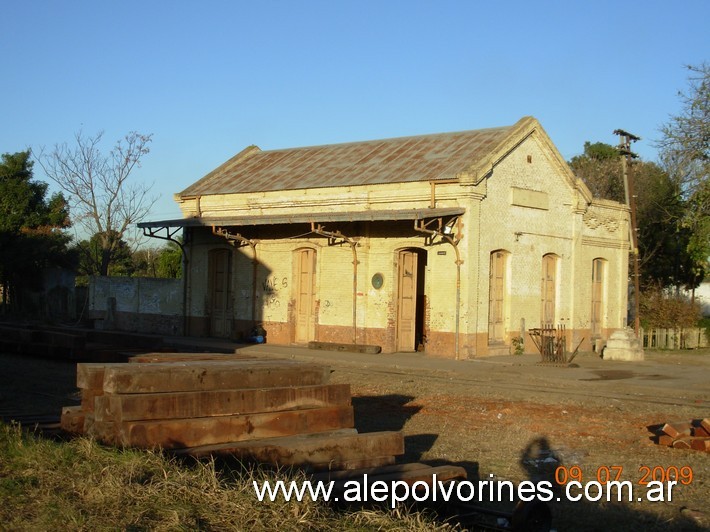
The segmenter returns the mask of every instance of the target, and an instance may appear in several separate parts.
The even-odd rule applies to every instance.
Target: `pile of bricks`
[[[403,434],[399,432],[358,433],[355,427],[349,384],[329,384],[330,368],[293,360],[259,360],[237,355],[179,354],[156,354],[136,357],[129,362],[104,364],[84,363],[77,364],[77,384],[81,391],[81,405],[63,408],[61,426],[68,432],[88,435],[107,445],[168,450],[176,454],[235,456],[240,459],[317,470],[348,470],[394,464],[395,457],[404,453]]]
[[[650,431],[654,434],[653,439],[655,443],[675,448],[696,450],[710,452],[710,418],[696,419],[689,422],[675,422],[656,425],[648,427]]]

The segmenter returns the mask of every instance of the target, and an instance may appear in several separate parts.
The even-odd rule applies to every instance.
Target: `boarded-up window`
[[[605,271],[605,260],[597,258],[593,260],[592,267],[592,299],[591,322],[591,333],[593,337],[600,337],[602,334],[603,323],[604,293]]]
[[[557,285],[557,271],[558,257],[553,254],[548,254],[543,257],[542,272],[541,295],[542,304],[541,319],[541,324],[554,324],[556,311]]]
[[[210,307],[210,323],[211,335],[217,337],[230,337],[232,330],[232,303],[231,282],[232,254],[230,249],[216,249],[211,251],[208,256]]]
[[[295,312],[296,316],[295,331],[295,342],[300,343],[306,343],[315,339],[316,260],[316,252],[312,249],[300,249],[295,252],[294,258],[295,264]]]
[[[504,251],[500,250],[490,254],[489,285],[489,335],[488,339],[489,343],[498,343],[505,341],[505,314],[507,287],[506,276],[508,253]]]

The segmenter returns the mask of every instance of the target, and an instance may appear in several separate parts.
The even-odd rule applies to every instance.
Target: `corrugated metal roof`
[[[491,154],[523,120],[513,126],[449,133],[279,150],[263,151],[254,146],[246,149],[180,193],[179,196],[190,196],[303,189],[313,188],[451,179]]]
[[[195,217],[161,221],[139,223],[137,227],[144,228],[217,226],[227,227],[305,223],[373,221],[404,220],[420,220],[428,218],[454,216],[463,214],[466,209],[458,207],[450,208],[414,209],[363,211],[339,212],[305,213],[267,216],[261,215],[226,217],[202,218]]]

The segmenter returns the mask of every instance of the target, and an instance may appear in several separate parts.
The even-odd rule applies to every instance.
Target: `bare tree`
[[[670,117],[669,121],[661,127],[662,139],[656,144],[660,152],[661,162],[680,187],[681,195],[686,204],[685,214],[681,224],[692,232],[688,245],[688,252],[692,255],[694,263],[692,268],[695,276],[694,282],[690,286],[697,286],[710,270],[708,259],[710,252],[710,64],[703,63],[697,66],[689,66],[688,90],[679,92],[682,105],[680,113]]]
[[[142,220],[147,214],[157,199],[149,195],[153,184],[135,183],[128,181],[134,169],[140,166],[141,159],[148,154],[152,135],[145,135],[131,131],[106,155],[100,148],[103,132],[87,137],[80,131],[74,135],[75,143],[70,146],[66,143],[55,145],[51,152],[41,151],[37,159],[47,176],[66,193],[70,203],[73,222],[83,227],[90,236],[98,235],[101,245],[101,263],[99,269],[100,275],[106,275],[114,253],[132,225]]]

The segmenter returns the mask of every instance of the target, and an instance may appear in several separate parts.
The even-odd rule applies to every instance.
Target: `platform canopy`
[[[148,229],[195,227],[228,227],[274,225],[308,223],[343,222],[391,221],[404,220],[421,220],[433,218],[461,216],[465,211],[463,207],[444,208],[409,209],[395,210],[375,210],[365,211],[306,213],[275,215],[256,215],[225,217],[194,217],[160,221],[144,222],[137,224],[139,228]]]

